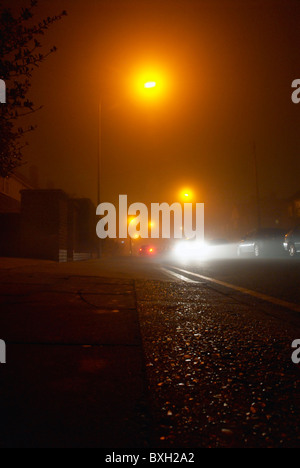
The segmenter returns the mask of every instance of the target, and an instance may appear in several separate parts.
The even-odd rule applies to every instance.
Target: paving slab
[[[42,447],[58,448],[87,447],[104,448],[134,448],[145,447],[149,442],[149,424],[147,418],[147,404],[145,397],[143,359],[138,347],[110,346],[64,346],[50,345],[8,344],[7,365],[0,367],[1,384],[0,399],[1,422],[0,427],[0,447],[5,448],[35,448]]]
[[[136,306],[134,283],[130,278],[81,276],[61,273],[59,266],[50,264],[51,271],[45,271],[45,263],[34,263],[35,271],[31,271],[31,266],[21,264],[9,269],[7,263],[0,273],[0,338],[5,340],[7,349],[6,364],[0,366],[0,447],[64,447],[143,448],[151,445],[151,418],[148,408],[148,394],[143,352]]]

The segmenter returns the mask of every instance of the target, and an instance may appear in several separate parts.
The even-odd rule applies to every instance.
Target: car
[[[283,244],[285,251],[287,251],[290,257],[295,257],[299,252],[300,254],[300,226],[296,226],[296,227],[288,232],[285,236],[284,242]]]
[[[237,256],[242,257],[248,255],[256,257],[256,258],[264,256],[282,256],[284,252],[283,244],[285,236],[285,231],[281,229],[275,228],[263,228],[254,230],[246,235],[243,240],[238,243],[237,252]]]
[[[139,249],[139,255],[142,256],[151,256],[155,254],[155,250],[153,246],[149,245],[142,245]]]

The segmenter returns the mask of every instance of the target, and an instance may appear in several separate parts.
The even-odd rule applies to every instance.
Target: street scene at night
[[[200,464],[200,448],[300,448],[300,108],[299,28],[300,6],[298,0],[151,0],[0,0],[0,444],[0,448],[99,448],[99,460],[106,464],[148,465],[165,463]]]

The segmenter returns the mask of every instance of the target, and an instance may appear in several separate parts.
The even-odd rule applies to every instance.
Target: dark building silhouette
[[[287,231],[300,223],[300,191],[288,199],[284,199],[278,198],[274,195],[262,198],[260,201],[261,223],[261,227],[272,228],[279,228]],[[250,231],[258,227],[256,212],[256,204],[255,200],[250,200],[247,202],[237,204],[233,207],[231,217],[229,221],[229,231],[232,237],[236,239]]]
[[[0,213],[0,257],[19,257],[22,255],[21,250],[20,227],[20,213]]]
[[[68,260],[75,261],[90,259],[94,255],[96,254],[97,243],[96,232],[96,210],[94,204],[88,199],[70,199],[68,203]]]
[[[96,226],[96,209],[90,199],[70,199],[63,190],[47,189],[38,189],[38,170],[33,165],[30,169],[30,180],[17,173],[6,179],[0,178],[0,256],[13,257],[22,257],[44,259],[63,262],[68,260],[75,261],[89,259],[96,255],[97,249]]]
[[[94,204],[88,199],[70,199],[64,191],[60,190],[22,190],[20,230],[21,253],[23,257],[44,259],[62,262],[84,260],[89,259],[96,255],[96,210]]]
[[[21,196],[20,192],[25,189],[36,189],[38,185],[35,185],[33,180],[29,180],[22,175],[16,172],[9,177],[5,178],[0,177],[0,213],[20,213],[21,205]]]
[[[33,180],[30,181],[22,175],[16,172],[12,176],[5,178],[0,177],[0,256],[13,257],[21,256],[20,241],[20,220],[21,200],[21,196],[20,192],[25,189],[31,189],[35,188]]]
[[[61,190],[23,190],[21,194],[21,237],[22,253],[24,257],[33,258],[45,259],[57,261],[67,261],[68,219],[68,196]]]

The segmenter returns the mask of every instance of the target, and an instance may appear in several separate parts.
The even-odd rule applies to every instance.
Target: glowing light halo
[[[150,89],[156,87],[156,82],[154,81],[149,81],[145,83],[144,86],[145,88]]]
[[[128,76],[129,91],[133,98],[141,102],[145,101],[149,104],[161,104],[170,94],[172,85],[172,81],[164,69],[164,67],[159,64],[154,65],[149,63],[138,65],[132,70]]]

